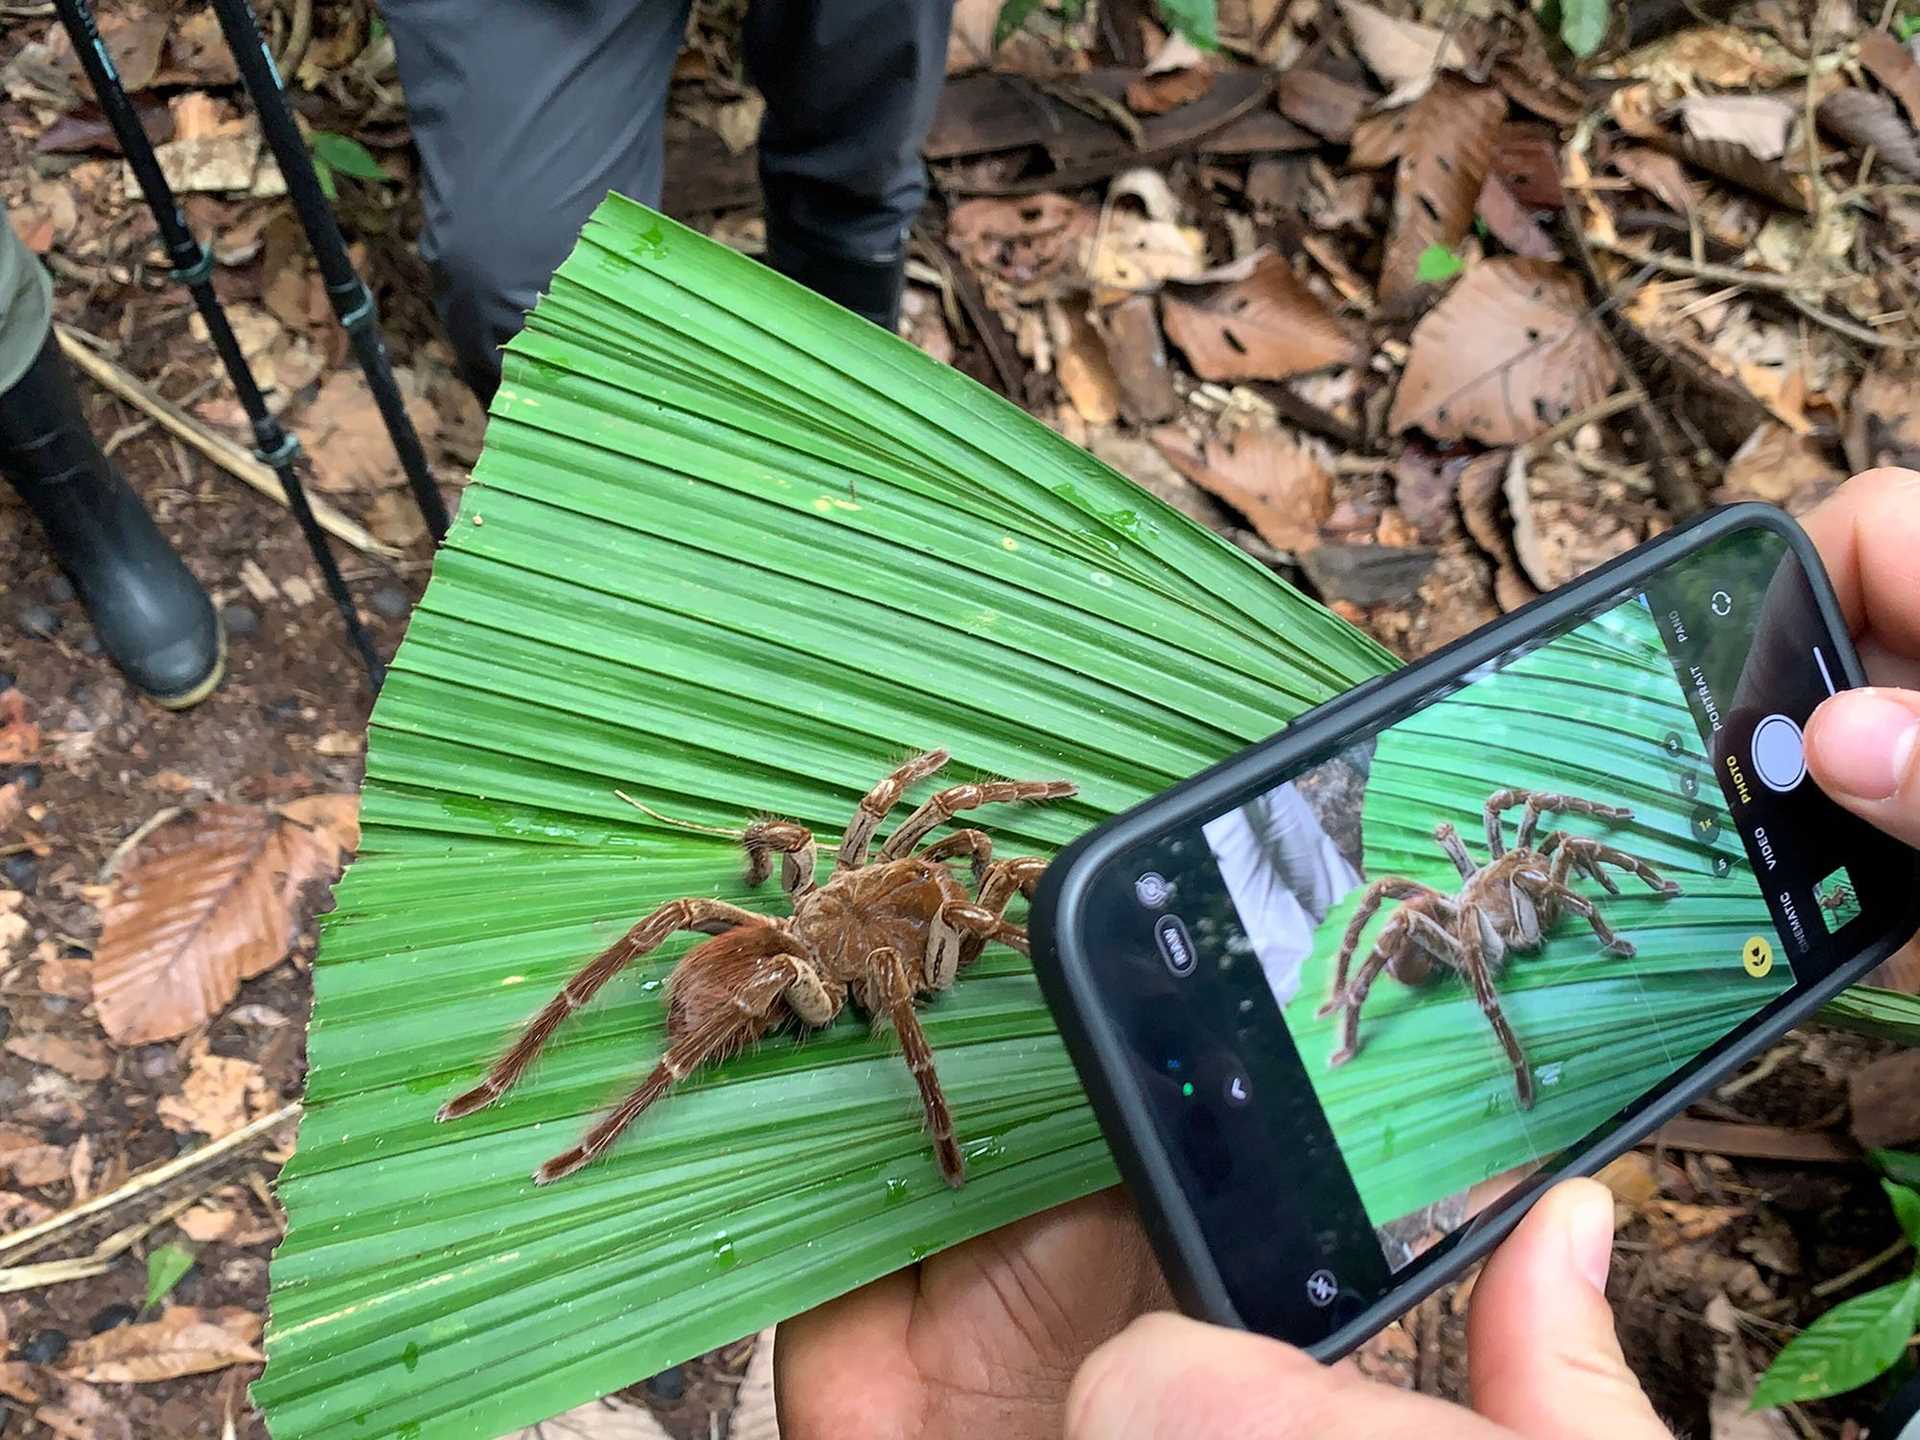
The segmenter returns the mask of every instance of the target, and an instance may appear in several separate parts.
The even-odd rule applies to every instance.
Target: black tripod
[[[322,189],[273,62],[247,0],[214,0],[213,8],[237,62],[240,76],[260,115],[263,133],[288,187],[289,194],[320,269],[339,322],[347,332],[416,500],[435,543],[444,539],[449,523],[447,511],[429,472],[425,452],[406,410],[390,365],[372,294],[355,270],[333,212]]]
[[[271,414],[211,283],[212,255],[193,236],[102,39],[86,0],[56,0],[56,7],[108,121],[154,215],[176,279],[187,286],[250,422],[259,458],[274,469],[355,648],[366,667],[370,683],[377,691],[384,677],[384,665],[358,617],[353,600],[296,470],[300,444]]]

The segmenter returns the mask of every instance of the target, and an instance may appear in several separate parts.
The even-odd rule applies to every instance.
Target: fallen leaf
[[[395,489],[382,492],[367,509],[366,526],[376,538],[398,549],[409,549],[425,540],[429,534],[417,502],[409,491]]]
[[[357,367],[333,372],[298,417],[311,467],[313,488],[329,493],[371,491],[402,486],[406,478],[364,375]],[[437,414],[426,397],[412,393],[409,376],[396,370],[407,414],[423,438],[431,438],[437,425]]]
[[[712,123],[712,127],[732,154],[739,155],[754,147],[757,142],[766,106],[765,99],[754,93],[716,108]]]
[[[0,1394],[25,1405],[36,1405],[40,1396],[33,1386],[35,1368],[25,1362],[0,1361]],[[5,1345],[7,1334],[4,1317],[0,1317],[0,1345]]]
[[[1763,95],[1689,95],[1681,101],[1680,112],[1687,133],[1696,141],[1729,143],[1740,146],[1761,160],[1776,160],[1785,153],[1789,129],[1796,113],[1795,106],[1780,98]]]
[[[168,1306],[155,1321],[116,1328],[74,1343],[57,1367],[61,1374],[94,1383],[147,1383],[223,1369],[233,1365],[263,1363],[264,1357],[256,1347],[263,1323],[260,1317],[239,1306],[205,1310],[196,1307]]]
[[[357,847],[356,796],[322,794],[274,808],[221,804],[204,806],[164,825],[145,840],[118,872],[102,909],[102,933],[94,955],[94,997],[102,1026],[116,1044],[132,1045],[181,1036],[229,1004],[241,981],[270,969],[284,957],[304,922],[313,891],[332,881],[344,855]]]
[[[1469,58],[1457,39],[1441,29],[1389,15],[1363,0],[1338,0],[1338,6],[1354,39],[1355,46],[1370,70],[1394,91],[1388,103],[1402,103],[1421,95],[1441,68],[1462,69]]]
[[[226,1239],[236,1228],[239,1217],[233,1210],[204,1204],[189,1208],[175,1217],[175,1224],[190,1240],[203,1244]]]
[[[1119,417],[1119,382],[1108,359],[1106,344],[1087,317],[1082,304],[1065,305],[1050,299],[1044,309],[1054,348],[1055,374],[1071,405],[1087,425],[1109,425]]]
[[[1807,435],[1798,434],[1779,422],[1769,421],[1757,427],[1734,454],[1723,477],[1723,489],[1729,493],[1716,499],[1759,498],[1800,513],[1829,493],[1846,478],[1844,473],[1828,461],[1819,444]]]
[[[1125,91],[1126,105],[1136,113],[1144,115],[1160,115],[1202,98],[1212,87],[1215,76],[1210,66],[1198,64],[1191,67],[1159,73],[1147,73],[1129,83]]]
[[[1195,373],[1206,380],[1280,379],[1337,364],[1356,364],[1365,353],[1363,345],[1293,271],[1286,258],[1269,253],[1245,280],[1192,293],[1171,287],[1162,294],[1162,314],[1167,338],[1182,350]]]
[[[1183,475],[1245,516],[1257,534],[1271,546],[1298,555],[1319,544],[1319,527],[1331,511],[1331,477],[1304,446],[1279,428],[1247,428],[1230,437],[1210,436],[1199,450],[1183,429],[1172,425],[1155,431],[1151,439]]]
[[[13,780],[0,785],[0,831],[9,830],[25,808],[26,786],[23,780]]]
[[[1052,191],[1019,198],[985,198],[963,201],[949,212],[947,243],[976,272],[993,275],[1017,287],[1026,287],[1071,269],[1079,262],[1081,250],[1095,228],[1098,216],[1091,208]]]
[[[173,140],[200,140],[222,135],[245,135],[250,132],[244,118],[204,91],[189,91],[175,97],[169,102]]]
[[[1819,125],[1861,150],[1873,149],[1880,161],[1897,173],[1920,180],[1920,138],[1900,116],[1892,99],[1851,86],[1837,91],[1820,103],[1817,114]]]
[[[10,1169],[15,1182],[27,1188],[42,1188],[55,1183],[66,1177],[68,1166],[68,1148],[60,1145],[40,1144],[23,1148],[0,1160],[0,1166]]]
[[[671,1435],[647,1408],[613,1396],[584,1405],[507,1436],[503,1440],[672,1440]]]
[[[1101,318],[1107,341],[1106,351],[1118,382],[1122,414],[1135,425],[1163,423],[1179,410],[1179,396],[1174,386],[1163,336],[1152,296],[1134,296],[1105,311]]]
[[[1281,73],[1276,82],[1276,105],[1282,115],[1321,138],[1337,143],[1347,143],[1353,136],[1356,127],[1378,98],[1371,90],[1314,69],[1297,67]]]
[[[1126,291],[1153,290],[1166,281],[1195,278],[1207,269],[1205,239],[1199,228],[1135,212],[1129,208],[1110,211],[1096,233],[1086,238],[1084,270],[1095,284]]]
[[[1391,302],[1419,290],[1419,256],[1434,244],[1455,250],[1471,227],[1477,203],[1492,165],[1494,143],[1506,114],[1507,101],[1501,91],[1446,75],[1406,113],[1407,128],[1400,144],[1391,223],[1379,288],[1381,300]]]
[[[1798,1433],[1778,1409],[1755,1410],[1750,1403],[1755,1379],[1746,1359],[1746,1344],[1735,1308],[1725,1293],[1716,1293],[1700,1313],[1713,1344],[1715,1359],[1713,1385],[1708,1407],[1708,1440],[1794,1440]]]
[[[1650,82],[1666,94],[1709,86],[1724,90],[1743,90],[1757,85],[1763,88],[1781,83],[1804,71],[1777,41],[1764,41],[1756,34],[1732,24],[1694,24],[1632,50],[1608,70],[1611,75]]]
[[[1913,51],[1882,30],[1870,30],[1859,41],[1859,55],[1862,64],[1874,78],[1900,101],[1913,125],[1920,126],[1920,63]]]
[[[1497,173],[1489,173],[1475,205],[1475,213],[1491,234],[1508,250],[1520,255],[1557,263],[1564,258],[1563,253],[1542,225],[1533,210],[1521,204],[1507,184]]]
[[[1644,146],[1627,146],[1612,152],[1611,161],[1621,175],[1684,215],[1692,214],[1695,204],[1694,194],[1679,161],[1669,154]]]
[[[255,121],[248,120],[241,131],[215,134],[194,139],[176,139],[155,148],[162,172],[176,193],[254,193],[261,164],[262,140]],[[123,187],[129,199],[138,197],[141,192],[129,166],[122,165]]]
[[[176,14],[167,46],[165,63],[155,78],[161,84],[222,86],[237,84],[239,77],[234,55],[226,43],[216,15],[211,8],[203,7]]]
[[[77,1380],[67,1380],[60,1404],[41,1406],[33,1415],[57,1440],[132,1440],[131,1424],[121,1407],[100,1394],[94,1387]]]
[[[177,1133],[197,1132],[216,1138],[229,1134],[277,1107],[277,1098],[257,1064],[243,1059],[201,1053],[196,1055],[179,1094],[162,1096],[155,1109],[166,1128]]]
[[[41,741],[39,727],[26,719],[26,703],[24,695],[15,687],[0,691],[0,764],[15,765],[29,763],[39,750]]]
[[[364,731],[337,730],[324,733],[315,740],[314,749],[317,754],[332,757],[355,755],[360,754],[364,748],[365,740]]]
[[[29,178],[25,196],[11,207],[9,217],[28,249],[41,256],[63,245],[75,234],[79,219],[78,208],[71,188],[60,180]]]
[[[1616,1201],[1638,1211],[1658,1195],[1661,1188],[1659,1173],[1653,1157],[1640,1150],[1626,1152],[1606,1164],[1594,1177],[1611,1191]]]
[[[1677,154],[1688,163],[1749,192],[1789,209],[1810,213],[1809,187],[1804,176],[1792,174],[1777,160],[1764,160],[1742,144],[1729,141],[1705,141],[1684,134],[1673,144]]]
[[[1588,317],[1585,290],[1579,279],[1567,270],[1523,257],[1497,257],[1470,268],[1413,330],[1407,366],[1394,399],[1388,427],[1396,433],[1418,426],[1436,439],[1475,439],[1492,446],[1528,440],[1605,397],[1617,377],[1614,358]]]
[[[112,1069],[104,1044],[91,1036],[75,1039],[44,1033],[36,1035],[19,1035],[8,1039],[4,1047],[7,1051],[37,1064],[46,1065],[78,1081],[92,1083],[105,1079]]]
[[[131,93],[145,90],[154,83],[168,35],[170,17],[165,12],[146,12],[114,9],[97,15],[97,24],[123,88]],[[69,73],[77,78],[84,74],[63,31],[59,43],[60,60]]]
[[[9,889],[0,891],[0,961],[6,960],[10,954],[30,933],[30,925],[22,911],[26,897],[19,891]]]
[[[30,1197],[12,1192],[0,1191],[0,1235],[40,1222],[54,1213],[51,1207]]]
[[[91,998],[91,960],[83,957],[56,957],[45,960],[39,966],[36,981],[41,993],[68,999],[87,1000]]]

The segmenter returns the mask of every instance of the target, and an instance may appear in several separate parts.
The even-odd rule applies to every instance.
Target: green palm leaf
[[[907,1068],[853,1016],[800,1044],[783,1037],[689,1082],[641,1121],[602,1163],[545,1189],[528,1177],[650,1066],[663,1045],[662,983],[687,942],[650,954],[564,1029],[535,1073],[494,1109],[445,1127],[431,1117],[583,961],[664,900],[696,893],[778,911],[777,886],[747,892],[736,845],[650,818],[614,793],[697,824],[734,828],[757,811],[790,816],[836,838],[861,793],[907,750],[946,745],[953,777],[1073,778],[1075,801],[982,813],[1002,853],[1049,853],[1088,826],[1275,730],[1297,713],[1392,663],[1386,653],[1250,561],[973,382],[694,233],[617,198],[604,205],[509,353],[481,464],[372,720],[361,855],[341,885],[316,966],[306,1120],[281,1185],[291,1228],[274,1261],[267,1371],[254,1390],[278,1437],[487,1437],[561,1411],[995,1226],[1113,1182],[1112,1164],[1025,962],[996,948],[924,1013],[971,1171],[964,1191],[949,1192],[934,1168]],[[1430,866],[1412,811],[1471,817],[1489,782],[1470,754],[1409,778],[1399,836],[1380,863]],[[1672,824],[1649,802],[1633,837],[1658,864]],[[1384,990],[1365,1061],[1397,1065]],[[1655,909],[1619,919],[1648,950]],[[1559,949],[1525,963],[1547,983]]]
[[[663,1029],[661,983],[686,943],[664,946],[567,1027],[533,1077],[492,1110],[447,1127],[431,1116],[580,963],[658,903],[694,893],[779,909],[777,886],[746,892],[736,845],[652,821],[613,793],[621,790],[663,814],[723,827],[772,811],[837,837],[859,797],[905,750],[946,745],[954,776],[1072,777],[1078,800],[982,814],[1003,853],[1042,853],[1390,663],[1383,651],[1233,550],[961,375],[651,212],[616,199],[604,206],[511,351],[480,468],[372,721],[361,856],[341,886],[316,969],[308,1116],[282,1184],[291,1230],[274,1263],[269,1370],[255,1389],[276,1434],[293,1437],[484,1436],[540,1419],[1005,1222],[1113,1182],[1112,1164],[1024,961],[995,949],[925,1015],[971,1170],[965,1190],[949,1192],[933,1166],[907,1068],[853,1016],[801,1045],[781,1038],[695,1081],[643,1119],[604,1163],[542,1190],[528,1176],[658,1056]]]

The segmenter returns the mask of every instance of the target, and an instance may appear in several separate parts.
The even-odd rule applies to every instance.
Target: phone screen
[[[1334,1330],[1570,1148],[1600,1137],[1773,1007],[1859,951],[1911,886],[1910,859],[1829,801],[1806,776],[1800,730],[1817,703],[1848,681],[1805,574],[1783,536],[1761,527],[1733,531],[1559,628],[1440,688],[1386,727],[1355,734],[1198,823],[1167,832],[1125,856],[1104,953],[1122,954],[1134,1060],[1237,1309],[1255,1327],[1307,1341]]]

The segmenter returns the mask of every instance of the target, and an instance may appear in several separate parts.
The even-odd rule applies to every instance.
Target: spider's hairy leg
[[[1563,884],[1556,884],[1547,876],[1535,871],[1526,871],[1516,877],[1516,882],[1544,908],[1557,905],[1586,920],[1606,950],[1625,959],[1637,953],[1633,944],[1613,931],[1590,901]]]
[[[1328,1056],[1329,1069],[1349,1061],[1358,1052],[1358,1023],[1361,1010],[1373,984],[1383,969],[1408,948],[1415,947],[1455,969],[1462,967],[1456,939],[1414,901],[1394,915],[1355,976],[1352,987],[1344,1000],[1345,1009],[1340,1046]]]
[[[887,840],[881,850],[882,860],[893,860],[910,853],[926,834],[958,812],[993,803],[1028,801],[1035,802],[1069,797],[1077,793],[1077,787],[1072,781],[1054,780],[1050,781],[990,781],[954,786],[936,793],[915,810]]]
[[[774,1005],[811,976],[817,987],[818,978],[804,959],[788,953],[754,954],[750,950],[744,955],[723,954],[716,968],[729,971],[743,963],[751,967],[744,982],[714,979],[731,991],[730,1003],[709,1005],[694,1013],[675,1000],[676,1019],[681,1027],[661,1059],[640,1086],[589,1131],[579,1144],[545,1162],[532,1173],[536,1184],[548,1184],[578,1170],[604,1152],[623,1131],[676,1084],[708,1063],[731,1056],[763,1036],[776,1020]],[[768,937],[774,945],[785,942],[777,930]],[[688,956],[698,967],[698,950]]]
[[[978,888],[976,904],[996,917],[1002,917],[1014,895],[1018,894],[1031,901],[1048,862],[1038,857],[1022,857],[997,863],[988,868]],[[979,934],[968,937],[962,944],[959,963],[962,970],[976,961],[995,934]],[[1026,928],[1012,926],[1001,919],[1001,927],[1017,936],[1006,942],[1023,954],[1028,954]]]
[[[939,1168],[950,1187],[959,1188],[965,1183],[965,1160],[954,1136],[950,1111],[935,1069],[932,1051],[913,1003],[913,988],[898,951],[885,946],[868,955],[864,1002],[877,1021],[889,1022],[900,1040],[902,1052],[919,1090]]]
[[[859,802],[836,857],[836,869],[857,869],[866,863],[868,848],[874,832],[909,786],[943,768],[950,757],[945,749],[936,749],[915,756],[904,762],[878,784]]]
[[[1533,1082],[1524,1052],[1501,1007],[1486,960],[1479,927],[1472,915],[1468,915],[1454,932],[1460,955],[1460,969],[1502,1047],[1513,1066],[1518,1103],[1521,1109],[1531,1109],[1534,1099]]]
[[[1577,870],[1599,884],[1610,894],[1619,894],[1619,888],[1589,853],[1590,842],[1578,841],[1567,832],[1556,830],[1543,841],[1538,852],[1542,857],[1552,856],[1554,864],[1550,880],[1557,885],[1564,885],[1570,870]]]
[[[1516,833],[1515,846],[1522,849],[1528,848],[1541,814],[1545,812],[1586,814],[1610,820],[1632,819],[1632,810],[1555,792],[1539,792],[1521,788],[1510,788],[1496,792],[1488,798],[1483,810],[1491,854],[1497,860],[1506,850],[1501,834],[1501,813],[1517,804],[1525,805]]]
[[[1434,838],[1452,859],[1463,879],[1470,879],[1477,869],[1455,827],[1449,822],[1442,821],[1434,830]]]
[[[1622,850],[1594,841],[1589,840],[1580,842],[1582,848],[1591,858],[1597,870],[1599,863],[1610,864],[1632,873],[1657,894],[1668,897],[1680,894],[1682,889],[1678,883],[1662,876],[1647,862]]]
[[[565,1019],[587,1003],[606,982],[636,959],[658,947],[671,934],[681,929],[716,935],[745,926],[766,927],[766,917],[715,899],[687,898],[666,903],[638,922],[619,940],[595,957],[542,1009],[478,1085],[447,1102],[435,1116],[440,1122],[460,1118],[491,1104],[515,1084]]]
[[[764,882],[771,870],[771,857],[775,852],[783,855],[782,886],[790,901],[797,901],[815,889],[816,851],[814,839],[809,829],[794,822],[768,819],[756,821],[745,832],[744,843],[748,858],[747,883],[755,887]]]
[[[1035,856],[1000,862],[989,867],[977,900],[947,902],[933,917],[925,960],[926,988],[942,991],[950,986],[959,971],[973,964],[991,941],[998,940],[1024,955],[1031,954],[1026,929],[1004,919],[1004,910],[1017,892],[1030,900],[1047,863]]]
[[[963,854],[970,856],[973,883],[977,890],[982,886],[992,854],[992,842],[984,832],[976,829],[960,829],[920,852],[920,858],[938,863]]]
[[[1347,985],[1348,969],[1362,932],[1386,899],[1409,900],[1437,897],[1444,902],[1446,898],[1432,888],[1398,876],[1387,876],[1369,885],[1349,922],[1336,958],[1334,975],[1328,998],[1316,1012],[1316,1016],[1324,1018],[1342,1005]]]

